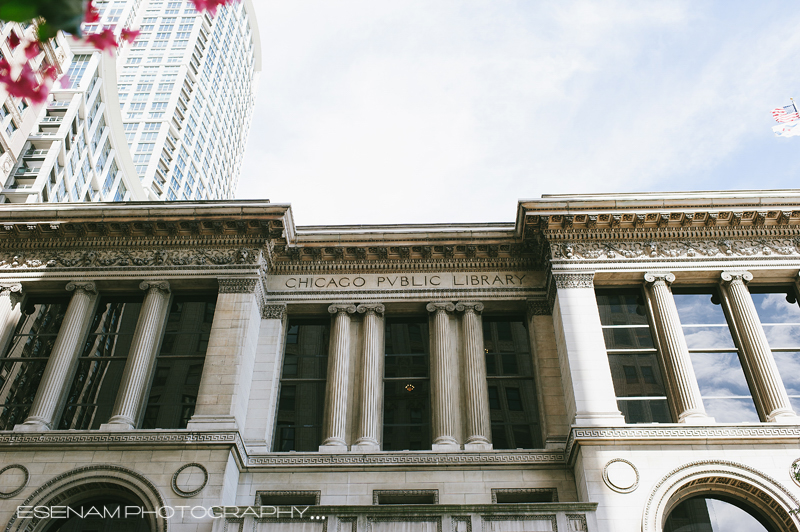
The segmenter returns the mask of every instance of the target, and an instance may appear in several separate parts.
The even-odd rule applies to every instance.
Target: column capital
[[[97,293],[96,283],[89,281],[85,282],[81,281],[72,281],[66,285],[66,290],[69,291],[81,292],[90,293]]]
[[[739,280],[746,284],[753,279],[753,274],[748,271],[722,271],[721,276],[722,282],[727,284],[732,283]]]
[[[331,304],[328,308],[328,312],[332,314],[346,313],[352,314],[356,312],[356,306],[353,304]]]
[[[578,273],[574,272],[552,272],[552,277],[555,283],[557,289],[588,288],[593,288],[593,284],[594,272],[582,272]]]
[[[359,304],[356,309],[358,313],[362,314],[367,313],[372,313],[378,315],[382,315],[385,311],[385,306],[380,303],[369,303],[365,304]]]
[[[676,279],[675,275],[669,272],[647,272],[644,276],[645,284],[652,284],[663,283],[667,285],[671,285]]]
[[[468,312],[481,313],[484,308],[484,304],[480,302],[459,302],[455,305],[455,309],[460,312]]]
[[[284,304],[266,304],[261,307],[261,319],[277,319],[284,320],[286,315],[287,306],[284,302]]]
[[[22,285],[19,283],[0,283],[0,296],[9,296],[13,293],[20,293],[22,290]]]
[[[166,281],[144,281],[140,283],[139,288],[141,290],[158,290],[166,294],[170,293],[170,284]]]
[[[450,302],[431,302],[426,305],[427,312],[453,312],[455,309],[455,305]]]

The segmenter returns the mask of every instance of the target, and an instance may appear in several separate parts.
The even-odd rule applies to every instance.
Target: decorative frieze
[[[705,259],[771,257],[800,257],[800,237],[792,238],[764,238],[742,239],[645,241],[598,241],[551,243],[551,259],[559,261],[635,260],[694,259]]]
[[[256,264],[261,262],[262,253],[260,249],[250,248],[226,249],[215,248],[203,249],[108,249],[66,250],[39,249],[4,251],[0,251],[0,269],[21,269],[98,268],[121,267],[129,268],[138,267],[172,267],[201,266],[206,267]]]
[[[253,293],[255,292],[260,281],[259,279],[249,278],[225,278],[223,279],[218,279],[219,289],[219,293]]]
[[[552,303],[546,298],[539,299],[527,299],[527,310],[528,316],[547,315],[552,315]]]

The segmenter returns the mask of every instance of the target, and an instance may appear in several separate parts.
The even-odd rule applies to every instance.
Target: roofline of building
[[[249,17],[252,34],[254,50],[254,71],[260,73],[262,68],[262,56],[260,35],[259,28],[253,2],[252,0],[244,0],[243,2],[245,10],[247,11]]]

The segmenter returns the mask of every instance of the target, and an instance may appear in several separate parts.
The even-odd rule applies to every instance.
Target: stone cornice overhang
[[[649,425],[640,424],[623,427],[572,427],[566,445],[565,455],[567,464],[574,466],[580,446],[628,446],[634,451],[636,446],[669,445],[682,446],[701,445],[746,445],[763,444],[767,450],[770,445],[800,445],[800,425],[784,425],[770,424],[694,426],[682,424],[665,424]]]
[[[800,191],[776,191],[760,193],[688,193],[660,195],[581,196],[575,197],[544,197],[540,200],[522,201],[518,205],[517,231],[527,246],[541,249],[541,261],[549,264],[555,270],[636,268],[641,262],[665,268],[677,262],[690,269],[693,263],[703,263],[703,268],[725,267],[738,261],[745,268],[753,258],[773,267],[793,267],[800,257]]]

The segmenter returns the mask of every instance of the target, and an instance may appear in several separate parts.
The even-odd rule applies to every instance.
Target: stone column
[[[94,282],[71,282],[65,286],[68,291],[75,291],[68,306],[43,374],[29,414],[23,424],[14,426],[14,431],[35,431],[48,430],[52,428],[56,411],[69,379],[74,362],[78,355],[85,328],[97,290]]]
[[[462,321],[462,336],[464,348],[464,359],[463,380],[465,392],[466,438],[464,450],[480,451],[492,449],[490,417],[486,363],[482,327],[480,314],[485,306],[479,302],[459,302],[456,306],[456,310],[463,312]]]
[[[431,365],[431,397],[433,450],[446,451],[459,450],[460,446],[456,438],[456,405],[457,379],[454,374],[454,355],[449,336],[449,319],[448,312],[455,311],[455,306],[448,302],[431,302],[426,307],[428,311],[434,313],[431,331],[431,345],[430,349]]]
[[[348,389],[350,353],[350,315],[356,311],[355,305],[349,304],[333,304],[328,307],[328,312],[335,315],[329,347],[329,357],[328,364],[323,427],[322,444],[319,448],[320,452],[339,452],[347,450],[346,436],[347,404],[350,393]]]
[[[607,355],[593,283],[594,272],[552,272],[551,288],[555,286],[553,320],[567,411],[567,418],[570,425],[593,426],[604,426],[623,425],[625,421],[617,406],[612,377]]]
[[[721,288],[728,305],[746,364],[743,364],[745,370],[750,372],[750,380],[755,389],[754,393],[760,402],[767,421],[796,423],[798,418],[792,408],[754,304],[745,284],[754,278],[751,272],[726,272],[721,273]]]
[[[670,286],[675,280],[674,274],[650,272],[644,275],[646,289],[656,340],[662,354],[666,375],[666,380],[670,393],[673,413],[677,422],[691,424],[705,424],[714,422],[713,418],[707,416],[704,407],[677,310]]]
[[[15,315],[14,308],[22,300],[22,286],[18,283],[4,283],[0,285],[0,350],[2,350],[8,340],[13,333],[18,319]]]
[[[143,400],[156,358],[156,346],[158,345],[168,309],[170,293],[169,283],[165,281],[145,281],[138,286],[142,290],[147,290],[140,312],[132,340],[125,368],[110,419],[106,424],[101,425],[100,430],[130,430],[136,427]]]
[[[364,336],[361,373],[360,412],[356,444],[352,446],[352,450],[365,451],[380,451],[381,432],[382,428],[384,356],[385,352],[383,314],[386,308],[381,304],[362,304],[358,306],[357,311],[364,314]]]

